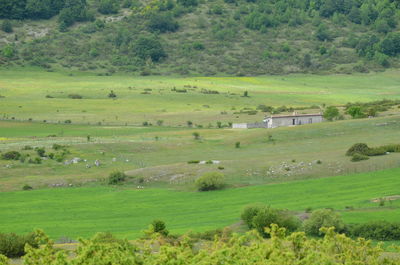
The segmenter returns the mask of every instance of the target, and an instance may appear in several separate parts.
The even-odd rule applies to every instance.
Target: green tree
[[[108,180],[108,184],[113,185],[119,184],[120,183],[124,181],[127,177],[124,173],[119,171],[115,171],[110,174]]]
[[[103,14],[114,14],[118,13],[119,9],[119,1],[109,0],[101,0],[98,7],[98,11]]]
[[[304,228],[306,233],[313,236],[319,236],[322,234],[320,230],[321,228],[326,227],[326,228],[331,227],[335,227],[336,232],[341,232],[344,230],[345,226],[339,214],[329,209],[322,209],[314,211],[313,211],[309,219],[307,219],[304,223]]]
[[[224,176],[222,173],[216,172],[209,172],[196,179],[195,184],[198,190],[201,191],[209,191],[222,189],[225,185],[224,180]]]
[[[157,62],[161,60],[167,56],[159,40],[154,36],[141,36],[135,41],[134,46],[134,52],[136,56],[143,60],[151,59],[153,62]]]
[[[178,3],[185,7],[197,6],[198,4],[198,0],[177,0]]]
[[[330,106],[326,108],[323,114],[323,117],[328,120],[331,121],[336,118],[339,117],[339,111],[337,107],[333,106]]]
[[[361,107],[359,106],[353,106],[346,110],[348,111],[346,111],[350,116],[351,114],[351,117],[356,119],[357,118],[364,118],[365,116],[364,112],[363,112]]]
[[[331,40],[331,38],[329,30],[327,26],[323,23],[321,23],[318,27],[315,34],[316,38],[321,41],[327,41]]]
[[[13,31],[12,25],[10,21],[8,20],[4,20],[1,24],[1,30],[7,33],[12,33]]]

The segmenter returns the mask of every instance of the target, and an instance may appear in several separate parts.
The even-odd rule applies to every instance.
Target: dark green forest
[[[0,50],[0,65],[40,66],[49,69],[58,68],[77,69],[83,71],[97,71],[101,74],[111,74],[117,71],[135,72],[143,75],[154,74],[250,75],[291,73],[297,72],[340,73],[365,72],[399,66],[400,42],[399,22],[400,18],[400,1],[395,0],[183,0],[22,0],[0,0]],[[27,27],[31,31],[40,30],[46,33],[33,37],[27,34]]]

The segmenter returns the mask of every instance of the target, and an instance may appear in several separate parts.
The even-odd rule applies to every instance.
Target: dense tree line
[[[13,19],[47,19],[59,13],[61,9],[63,9],[66,3],[72,1],[64,0],[17,0],[19,1],[11,0],[0,0],[0,18]]]

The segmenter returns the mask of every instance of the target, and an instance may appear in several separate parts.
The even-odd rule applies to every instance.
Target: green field
[[[259,105],[304,107],[312,105],[343,105],[348,102],[377,100],[385,98],[400,99],[399,71],[369,74],[324,76],[304,75],[250,77],[141,77],[124,75],[98,76],[88,73],[67,73],[45,72],[32,69],[1,69],[0,77],[0,152],[18,151],[28,158],[24,161],[0,160],[0,231],[23,233],[41,227],[54,238],[88,236],[98,231],[111,231],[120,236],[137,237],[154,218],[164,219],[173,233],[182,233],[190,230],[203,231],[238,223],[241,208],[248,203],[262,202],[300,212],[309,207],[316,208],[330,207],[341,211],[346,222],[356,223],[382,219],[396,222],[399,216],[397,200],[380,207],[370,199],[398,194],[400,154],[396,153],[374,157],[354,164],[344,153],[353,143],[364,142],[371,146],[399,143],[400,118],[398,105],[372,119],[350,119],[299,126],[270,129],[234,130],[226,127],[217,128],[216,123],[260,121],[266,113],[259,112],[255,115],[234,114],[245,108],[254,110]],[[205,172],[219,171],[224,174],[227,187],[224,191],[201,193],[195,191],[194,181]],[[24,150],[25,146],[45,148],[47,154],[59,152],[52,148],[53,144],[65,145],[68,152],[61,162],[44,158],[40,164],[29,163],[27,159],[38,157],[34,150]],[[125,172],[129,177],[120,187],[107,186],[107,177],[114,170]],[[187,164],[191,160],[216,160],[219,164]],[[217,90],[220,94],[203,94],[200,89]],[[112,89],[119,96],[114,100],[106,97]],[[84,99],[69,99],[68,94],[80,94]],[[20,191],[27,184],[33,187],[34,191]],[[78,164],[66,163],[74,158],[82,159]],[[174,88],[188,90],[182,94],[170,90]],[[200,141],[193,138],[193,132],[200,133]],[[142,126],[143,121],[151,122],[154,126]],[[102,161],[99,167],[94,166],[95,159]],[[194,123],[193,127],[186,126],[188,119]],[[242,97],[244,91],[249,91],[250,97]],[[307,109],[300,111],[315,112],[320,109]],[[164,120],[163,125],[156,125],[156,120]],[[72,124],[64,124],[68,118]],[[240,148],[234,147],[240,141]]]
[[[158,76],[144,77],[119,74],[111,76],[99,76],[89,73],[46,72],[29,68],[24,68],[7,70],[3,68],[0,72],[0,96],[0,118],[7,119],[42,121],[58,123],[69,119],[73,123],[88,124],[121,124],[140,125],[145,121],[155,124],[157,120],[164,120],[164,125],[173,126],[185,125],[188,120],[204,126],[215,125],[217,121],[227,122],[249,122],[260,121],[265,114],[260,112],[255,115],[234,114],[244,108],[254,109],[260,104],[278,106],[307,107],[313,105],[331,104],[342,105],[348,102],[377,100],[385,98],[400,99],[399,85],[400,75],[398,70],[367,74],[319,76],[314,75],[263,76],[259,77],[172,77]],[[220,94],[202,94],[201,89],[217,91]],[[117,95],[117,99],[113,100],[107,97],[112,89]],[[83,99],[72,99],[67,96],[71,94],[80,94]],[[178,93],[170,90],[174,89],[186,89],[188,93]],[[249,97],[242,97],[244,91],[249,91]],[[308,110],[317,113],[318,109]]]
[[[212,192],[181,192],[162,189],[152,189],[136,190],[120,188],[95,187],[91,188],[73,188],[53,189],[24,192],[1,192],[0,209],[0,231],[16,232],[20,233],[30,231],[35,228],[42,228],[55,239],[65,236],[73,238],[80,236],[88,237],[99,231],[110,231],[120,236],[134,238],[140,235],[142,230],[156,217],[166,221],[172,233],[182,233],[190,230],[201,231],[226,226],[239,222],[239,218],[242,207],[250,203],[258,202],[270,204],[274,207],[281,207],[303,212],[306,207],[318,208],[329,207],[342,211],[345,222],[356,223],[372,220],[380,220],[397,221],[400,211],[399,200],[380,208],[377,203],[372,203],[370,199],[393,195],[398,195],[398,188],[400,184],[400,169],[392,169],[378,172],[292,182],[279,184],[248,187]],[[355,210],[344,210],[346,206]]]

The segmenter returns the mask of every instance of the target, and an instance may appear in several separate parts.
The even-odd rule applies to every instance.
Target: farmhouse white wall
[[[268,128],[274,128],[284,126],[304,125],[305,124],[319,123],[323,121],[322,115],[318,114],[314,114],[316,115],[300,115],[276,116],[270,117],[266,119],[266,123],[268,124]]]

